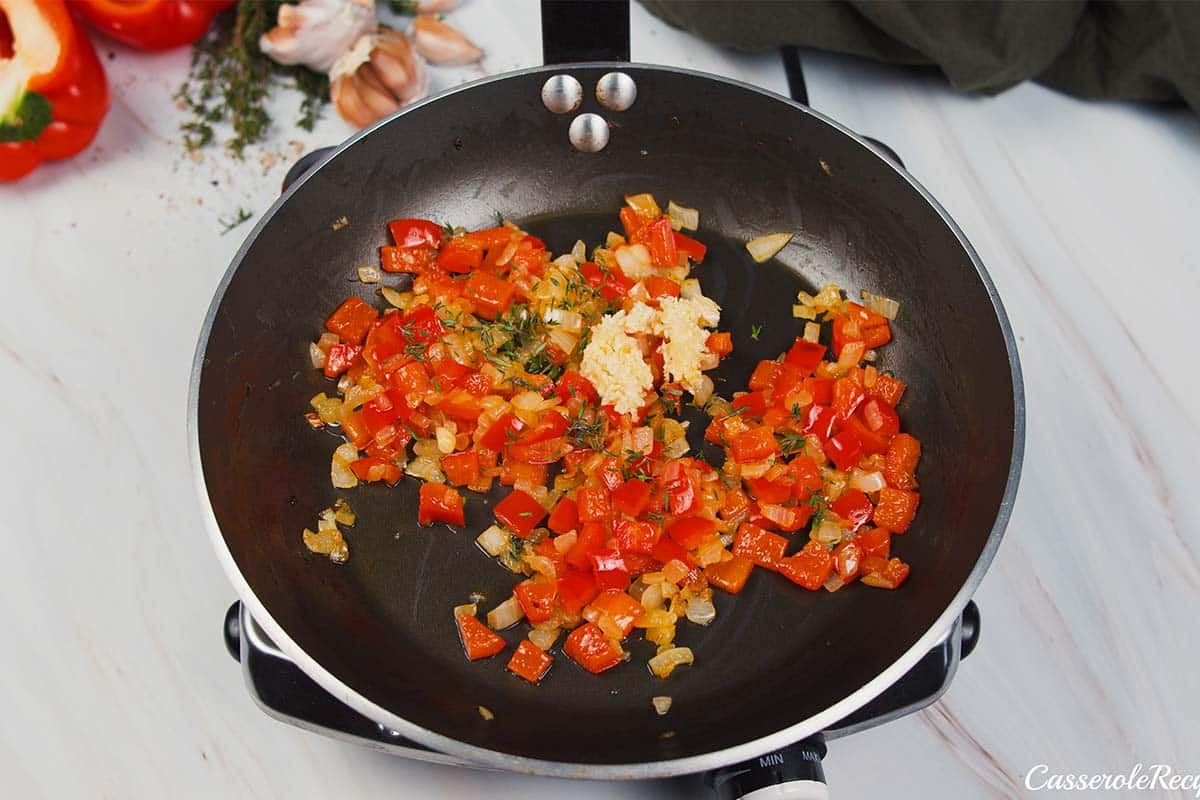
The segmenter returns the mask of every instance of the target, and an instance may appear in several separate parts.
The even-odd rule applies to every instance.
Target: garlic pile
[[[454,9],[459,0],[412,0],[409,6],[417,15],[406,33],[379,26],[373,0],[302,0],[297,4],[283,4],[278,10],[277,27],[262,35],[259,47],[276,62],[289,65],[298,64],[329,75],[332,102],[346,122],[362,127],[426,96],[430,84],[426,61],[436,65],[459,65],[478,62],[485,52],[434,14]]]

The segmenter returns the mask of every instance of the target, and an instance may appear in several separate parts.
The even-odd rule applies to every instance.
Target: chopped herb
[[[407,356],[419,362],[425,362],[427,359],[426,344],[422,342],[411,342],[406,345],[405,350]]]
[[[239,207],[236,212],[234,218],[230,220],[218,219],[219,223],[222,227],[221,235],[224,235],[252,217],[252,213],[244,208]]]
[[[789,456],[804,451],[806,444],[806,438],[803,434],[798,434],[788,431],[775,432],[775,437],[779,445],[784,456]]]
[[[756,341],[757,341],[762,330],[762,325],[751,325],[751,338]]]

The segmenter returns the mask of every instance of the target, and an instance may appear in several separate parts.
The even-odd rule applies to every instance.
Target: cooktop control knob
[[[818,735],[773,752],[709,773],[706,779],[714,791],[717,800],[828,800],[829,796],[821,763],[826,751],[823,736]]]

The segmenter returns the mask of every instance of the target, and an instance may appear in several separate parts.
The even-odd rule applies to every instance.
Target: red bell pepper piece
[[[798,554],[779,560],[779,572],[790,580],[804,588],[815,591],[820,589],[833,571],[834,561],[832,554],[817,541],[809,541]]]
[[[636,282],[627,277],[615,263],[609,263],[603,269],[594,262],[586,262],[579,267],[580,274],[591,287],[598,289],[603,297],[610,300],[614,300],[626,297]]]
[[[833,555],[835,568],[840,578],[845,582],[851,582],[857,578],[864,558],[863,548],[857,541],[853,540],[842,541],[834,550]]]
[[[360,297],[352,296],[343,302],[326,321],[325,326],[327,330],[338,335],[344,342],[354,345],[360,345],[378,316],[378,312]]]
[[[455,616],[460,638],[465,652],[468,658],[473,661],[492,656],[502,651],[505,646],[505,641],[477,618],[461,612]]]
[[[789,542],[785,537],[769,532],[754,524],[744,522],[739,527],[734,539],[732,550],[734,554],[750,560],[754,563],[771,570],[776,570]]]
[[[608,589],[617,589],[623,591],[630,586],[630,570],[623,557],[616,549],[604,549],[593,553],[590,557],[594,579],[598,588],[602,591]]]
[[[798,337],[784,358],[785,363],[798,369],[802,372],[804,377],[810,376],[824,358],[826,347],[820,344],[811,342]]]
[[[588,622],[578,627],[569,634],[564,643],[564,652],[578,664],[594,674],[598,674],[618,665],[624,659],[620,649],[606,638],[601,630],[593,623]]]
[[[437,251],[428,247],[401,247],[384,245],[380,247],[380,255],[381,269],[386,272],[420,274],[426,272],[436,261]]]
[[[921,446],[919,440],[908,434],[902,433],[895,436],[890,443],[885,457],[884,476],[889,486],[898,489],[912,490],[916,488],[915,471],[919,461],[921,452]]]
[[[711,540],[716,534],[716,525],[714,521],[701,517],[689,517],[674,521],[666,529],[667,535],[687,551],[692,551]]]
[[[464,501],[462,495],[451,487],[444,484],[430,482],[422,484],[419,491],[418,525],[427,526],[437,522],[442,522],[461,527],[464,523]]]
[[[652,554],[662,532],[660,528],[651,522],[642,520],[620,519],[613,522],[612,526],[613,536],[619,550],[623,553],[639,553],[648,555]]]
[[[705,345],[707,350],[712,353],[722,357],[730,354],[733,350],[732,335],[728,332],[720,332],[711,334],[707,337]]]
[[[772,523],[777,529],[787,532],[794,532],[807,525],[814,511],[813,506],[806,504],[795,506],[786,506],[778,504],[760,503],[759,508],[760,514]]]
[[[583,487],[577,490],[575,499],[578,507],[579,520],[584,523],[601,522],[607,519],[611,512],[609,491],[603,487]]]
[[[509,443],[516,440],[517,436],[525,427],[525,423],[513,413],[509,412],[504,414],[493,423],[478,440],[478,444],[490,450],[500,451]]]
[[[464,289],[465,296],[476,304],[481,316],[490,319],[494,319],[504,314],[510,307],[517,288],[507,281],[485,272],[473,272],[467,280]]]
[[[644,285],[650,298],[655,299],[662,297],[679,297],[681,288],[679,283],[672,279],[658,276],[649,276],[644,281]]]
[[[872,455],[885,453],[889,444],[889,438],[880,435],[869,428],[859,412],[843,422],[843,428],[854,432],[862,443],[864,455]]]
[[[217,14],[234,5],[235,0],[141,0],[134,2],[127,0],[76,0],[72,4],[96,30],[128,45],[145,50],[158,51],[170,49],[195,42],[205,34]]]
[[[663,217],[644,226],[639,235],[640,241],[645,244],[650,252],[652,263],[659,268],[678,266],[679,259],[674,232],[671,227],[669,218]]]
[[[439,248],[442,243],[444,230],[442,226],[429,220],[421,219],[404,218],[394,220],[388,223],[389,229],[397,247],[426,247]]]
[[[833,393],[834,379],[830,378],[807,378],[804,382],[804,388],[812,395],[814,405],[828,406],[833,402]]]
[[[806,455],[798,456],[788,464],[795,476],[795,481],[792,486],[794,498],[800,502],[805,502],[811,497],[813,493],[821,489],[823,484],[819,469],[815,461]]]
[[[673,232],[674,243],[677,251],[686,255],[692,261],[696,263],[702,262],[706,254],[707,249],[706,245],[687,235],[679,232]]]
[[[747,386],[753,391],[762,391],[773,387],[778,380],[781,370],[781,364],[773,360],[762,360],[758,364],[748,380]]]
[[[558,501],[547,522],[547,527],[556,533],[561,534],[577,529],[579,524],[577,504],[573,498],[563,497]]]
[[[866,394],[861,382],[849,377],[844,377],[836,380],[834,385],[832,406],[839,420],[843,421],[849,418],[866,399]]]
[[[503,463],[500,479],[502,484],[511,486],[519,482],[525,482],[535,485],[545,485],[547,477],[547,468],[545,464],[536,464],[520,462],[510,459]]]
[[[552,463],[560,459],[563,455],[566,443],[562,437],[553,439],[526,444],[514,444],[509,446],[506,451],[506,458],[515,462],[522,462],[533,465],[543,465]]]
[[[0,83],[5,83],[2,99],[10,105],[0,108],[0,181],[15,181],[32,171],[44,160],[64,159],[81,151],[92,141],[109,107],[108,87],[104,71],[84,28],[72,17],[62,0],[3,0],[0,6]]]
[[[553,614],[557,593],[557,586],[556,582],[543,579],[529,579],[516,584],[513,593],[526,617],[531,624],[538,624],[549,620]]]
[[[731,453],[735,461],[739,463],[749,463],[762,461],[772,456],[779,456],[781,451],[772,429],[766,426],[759,426],[737,435],[730,444]]]
[[[519,489],[515,489],[494,507],[493,512],[496,519],[516,535],[525,539],[547,514],[546,510],[529,494]]]
[[[357,479],[369,482],[383,481],[391,485],[396,484],[401,478],[404,473],[394,463],[378,457],[366,457],[350,462],[350,466]]]
[[[717,562],[706,567],[704,571],[705,576],[709,583],[731,594],[736,594],[741,591],[748,579],[754,567],[754,562],[747,558],[734,554],[729,560]]]
[[[626,239],[631,242],[639,242],[643,228],[652,220],[641,215],[631,207],[626,206],[620,210],[619,215],[625,234]]]
[[[767,409],[767,402],[765,393],[760,391],[754,391],[745,393],[734,398],[731,403],[732,408],[736,411],[739,409],[745,409],[744,415],[748,417],[761,417]]]
[[[880,398],[894,408],[897,406],[907,386],[901,381],[887,374],[879,374],[873,386],[867,389],[867,393],[871,396]]]
[[[362,351],[361,347],[348,344],[341,343],[331,346],[326,355],[326,360],[323,372],[326,377],[337,377],[351,367]]]
[[[553,657],[527,639],[521,641],[507,665],[507,669],[530,683],[537,684],[548,671],[553,663]]]
[[[857,465],[864,453],[864,445],[860,436],[853,430],[848,428],[837,434],[824,443],[824,452],[835,464],[839,470],[846,471]]]
[[[644,609],[640,603],[628,594],[623,591],[615,589],[608,589],[601,592],[583,611],[583,618],[591,622],[596,622],[600,616],[607,615],[614,624],[621,629],[623,636],[628,636],[637,621],[644,613]]]
[[[648,508],[652,488],[650,484],[641,480],[634,479],[625,482],[618,488],[612,492],[611,501],[613,510],[637,518]]]
[[[745,482],[754,498],[761,503],[781,504],[792,497],[793,489],[794,475],[788,475],[788,479],[770,480],[765,477],[748,479]]]
[[[690,554],[677,542],[668,536],[660,536],[651,553],[651,557],[660,564],[664,565],[673,560],[677,560],[686,565],[692,564]]]
[[[914,519],[919,504],[920,496],[917,492],[893,488],[889,486],[880,490],[878,501],[874,511],[874,521],[877,526],[884,528],[893,533],[905,533]]]
[[[864,558],[872,556],[881,557],[885,559],[890,555],[890,546],[891,534],[886,528],[869,528],[862,531],[853,540],[861,547]]]
[[[566,560],[571,566],[581,570],[589,570],[593,567],[591,557],[601,549],[607,536],[607,528],[601,523],[588,523],[578,529],[576,544],[567,552]]]
[[[441,270],[451,273],[468,273],[476,271],[481,266],[483,258],[483,247],[475,241],[463,236],[459,236],[446,241],[441,247],[437,256],[436,263]]]
[[[569,569],[558,576],[557,583],[557,601],[562,610],[569,615],[578,614],[599,592],[592,573],[573,569]]]
[[[441,455],[441,466],[448,480],[456,486],[469,485],[478,483],[480,476],[478,453],[472,449],[460,452]]]
[[[848,489],[835,501],[829,507],[842,519],[851,523],[850,531],[856,531],[871,520],[874,508],[866,494],[859,490],[853,489]]]
[[[573,370],[566,370],[558,380],[556,384],[555,392],[562,402],[566,403],[573,398],[593,402],[598,401],[598,394],[592,384],[579,373]]]
[[[881,558],[872,556],[864,559],[861,570],[862,574],[861,580],[864,584],[878,588],[891,589],[896,589],[908,578],[910,567],[898,558],[891,558],[885,562]]]
[[[667,497],[667,510],[671,515],[682,516],[694,511],[696,505],[696,488],[692,479],[679,461],[674,461],[667,464],[661,477],[662,484],[665,489]]]
[[[877,434],[890,440],[899,433],[900,424],[898,415],[893,407],[880,398],[872,397],[864,402],[861,408],[861,415],[868,428]]]

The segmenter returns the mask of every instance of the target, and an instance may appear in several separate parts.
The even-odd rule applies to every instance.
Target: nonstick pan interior
[[[699,768],[699,757],[754,742],[822,715],[897,664],[966,597],[997,544],[1011,497],[1017,398],[1003,322],[970,252],[938,210],[897,170],[847,134],[806,110],[755,90],[689,73],[627,66],[638,85],[637,104],[611,117],[611,142],[600,154],[581,154],[567,144],[569,117],[549,114],[538,97],[548,71],[532,70],[473,86],[412,109],[363,135],[298,184],[261,222],[239,254],[211,316],[193,398],[203,479],[236,583],[251,605],[334,693],[395,724],[427,743],[497,764],[560,774],[642,776]],[[376,262],[389,219],[413,215],[470,227],[489,226],[500,212],[542,237],[557,254],[581,237],[593,245],[614,227],[623,194],[642,191],[698,208],[709,255],[695,273],[723,310],[722,329],[733,331],[736,355],[718,369],[717,391],[727,396],[743,385],[758,359],[774,357],[802,331],[789,312],[797,291],[834,281],[856,296],[861,287],[902,301],[893,343],[882,350],[880,368],[894,370],[910,387],[900,407],[905,426],[923,441],[921,512],[910,533],[895,537],[895,552],[913,565],[912,578],[896,593],[856,585],[834,594],[807,592],[760,570],[738,597],[717,593],[718,618],[707,629],[681,623],[677,642],[695,650],[696,664],[661,682],[645,670],[652,646],[634,641],[632,663],[594,678],[560,655],[543,684],[533,688],[505,671],[503,658],[469,664],[457,640],[450,608],[481,591],[484,610],[507,596],[516,579],[478,550],[473,537],[489,523],[492,501],[468,493],[468,524],[463,531],[415,526],[417,482],[340,491],[329,485],[329,459],[337,439],[309,429],[302,417],[311,396],[332,386],[308,365],[307,348],[336,304],[355,292],[382,308],[374,287],[354,282],[355,267]],[[299,533],[339,496],[349,500],[360,520],[347,534],[352,558],[341,567],[306,552]],[[796,230],[797,238],[773,263],[754,265],[742,245],[752,235]],[[590,88],[605,69],[580,66],[569,70]],[[675,703],[662,718],[650,706],[654,695],[670,695]],[[691,440],[700,444],[704,420],[694,415]],[[514,644],[523,635],[519,626],[503,635]]]

